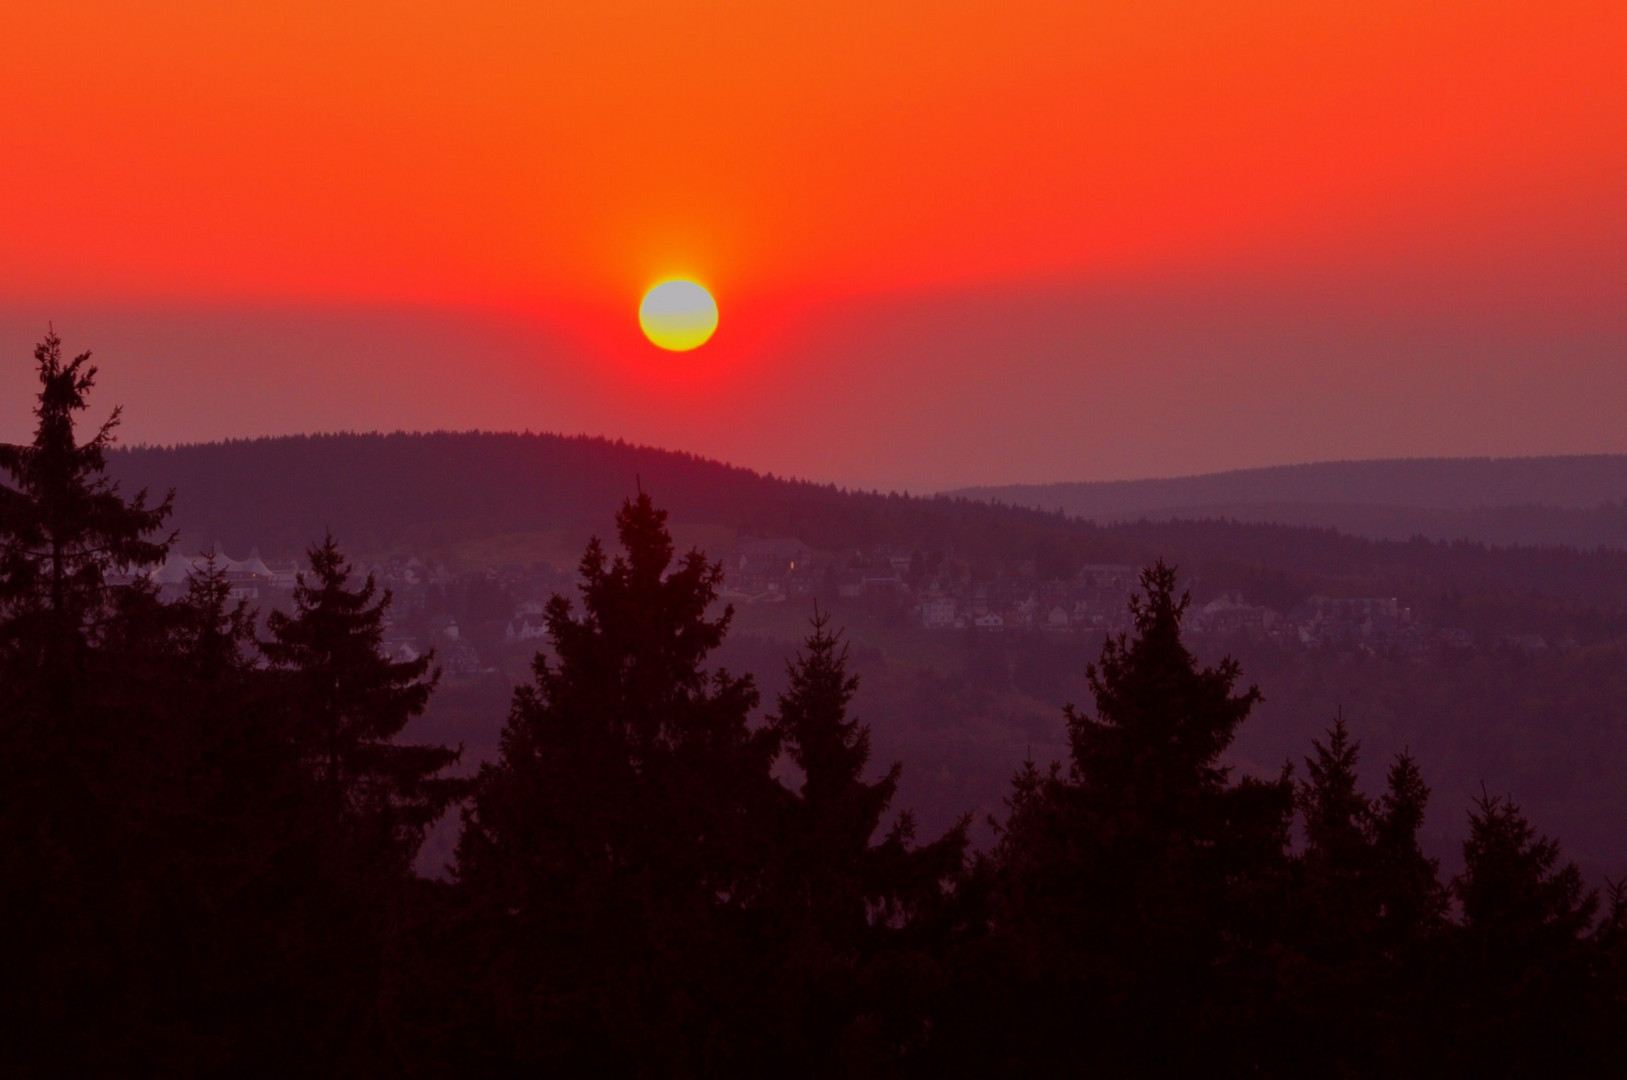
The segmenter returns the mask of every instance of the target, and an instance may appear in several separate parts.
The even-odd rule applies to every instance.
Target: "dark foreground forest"
[[[1346,1076],[1620,1075],[1627,1066],[1627,893],[1595,890],[1511,800],[1487,791],[1469,808],[1460,873],[1446,876],[1418,844],[1430,786],[1410,757],[1363,763],[1359,734],[1337,721],[1303,761],[1274,778],[1236,778],[1220,762],[1260,697],[1234,660],[1201,665],[1181,639],[1185,599],[1162,561],[1144,571],[1129,632],[1110,636],[1085,674],[1089,703],[1063,711],[1067,760],[1022,769],[985,850],[969,848],[969,821],[927,837],[893,803],[904,765],[871,761],[869,728],[848,714],[856,686],[840,628],[818,617],[759,723],[754,681],[711,665],[732,620],[715,609],[718,564],[674,549],[664,512],[643,492],[620,510],[616,546],[587,546],[578,596],[553,598],[531,679],[514,693],[497,754],[470,777],[457,772],[459,749],[398,739],[436,691],[434,658],[392,662],[379,652],[391,598],[352,571],[334,537],[313,538],[292,608],[258,622],[211,564],[171,603],[138,571],[167,554],[170,500],[122,491],[103,475],[113,421],[82,441],[74,429],[95,377],[86,356],[65,361],[53,336],[37,352],[41,382],[34,442],[0,452],[0,774],[0,1068],[10,1075],[905,1076],[1155,1075]],[[411,869],[427,828],[451,809],[462,815],[452,877],[428,881]]]

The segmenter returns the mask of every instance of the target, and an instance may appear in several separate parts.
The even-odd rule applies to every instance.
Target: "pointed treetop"
[[[108,573],[162,562],[175,538],[151,539],[171,513],[173,493],[155,506],[147,506],[145,491],[126,501],[105,473],[105,451],[120,417],[117,408],[87,443],[76,442],[75,414],[85,409],[96,372],[86,352],[66,362],[54,331],[34,351],[41,386],[34,410],[38,424],[30,445],[0,444],[0,471],[11,475],[13,486],[0,483],[0,607],[9,617],[6,633],[30,642],[30,649],[45,648],[60,661],[80,650],[109,597]]]
[[[847,717],[847,708],[858,688],[859,678],[846,670],[848,650],[840,631],[830,630],[830,613],[815,611],[811,633],[794,660],[787,664],[789,687],[778,697],[778,711],[775,721],[790,756],[806,777],[802,794],[813,801],[824,800],[859,780],[870,757],[870,732],[867,726]]]
[[[1181,639],[1181,619],[1190,602],[1189,594],[1176,594],[1176,569],[1160,560],[1141,574],[1144,595],[1129,600],[1134,630],[1107,638],[1098,661],[1087,668],[1087,679],[1096,703],[1096,717],[1085,716],[1070,705],[1066,711],[1075,775],[1112,786],[1128,785],[1144,792],[1157,788],[1212,787],[1224,784],[1230,772],[1217,761],[1261,695],[1256,686],[1234,696],[1233,691],[1242,669],[1230,656],[1211,668],[1201,668]]]

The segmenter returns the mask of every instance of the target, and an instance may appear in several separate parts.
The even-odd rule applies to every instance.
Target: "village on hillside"
[[[1116,632],[1129,628],[1129,600],[1139,586],[1140,568],[1132,565],[1085,565],[1070,578],[1040,579],[1032,562],[1019,565],[1012,574],[978,577],[966,562],[944,557],[931,566],[919,550],[879,547],[842,557],[819,553],[793,538],[741,541],[723,560],[726,584],[722,596],[738,604],[778,603],[795,596],[820,595],[854,599],[866,597],[907,598],[915,625],[930,631],[975,631]],[[1189,609],[1183,628],[1194,636],[1217,636],[1247,633],[1306,648],[1339,647],[1420,655],[1440,646],[1470,648],[1474,639],[1463,629],[1425,626],[1395,597],[1313,597],[1305,604],[1286,612],[1250,602],[1233,590]],[[1532,636],[1510,643],[1544,649],[1548,643]]]
[[[989,574],[963,559],[886,546],[840,553],[816,551],[795,538],[742,539],[722,556],[721,601],[743,606],[777,604],[804,598],[882,608],[901,616],[900,625],[934,633],[1113,633],[1129,629],[1129,600],[1139,586],[1140,568],[1130,565],[1085,565],[1068,578],[1042,578],[1032,562]],[[573,596],[576,577],[545,562],[510,564],[456,573],[415,557],[396,556],[356,565],[357,576],[370,575],[392,598],[383,648],[392,659],[411,660],[433,649],[442,672],[454,678],[496,671],[492,652],[539,646],[546,636],[545,604],[555,592]],[[1465,629],[1427,625],[1396,597],[1316,597],[1283,612],[1229,590],[1192,605],[1185,618],[1185,632],[1197,639],[1247,635],[1292,648],[1354,650],[1378,654],[1421,657],[1441,648],[1468,649],[1478,644]],[[300,568],[293,560],[263,560],[256,548],[240,561],[219,550],[212,556],[232,587],[232,596],[262,609],[288,608]],[[172,556],[146,575],[170,598],[185,592],[188,575],[202,569],[210,556]],[[1496,643],[1535,652],[1556,645],[1537,635],[1514,635]]]

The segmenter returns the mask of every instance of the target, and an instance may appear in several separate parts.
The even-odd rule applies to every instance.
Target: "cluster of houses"
[[[927,631],[1012,632],[1119,632],[1129,627],[1128,599],[1139,587],[1140,568],[1128,565],[1088,565],[1068,579],[1040,580],[1031,565],[989,580],[973,580],[965,564],[946,559],[927,567],[920,553],[885,546],[839,556],[818,552],[795,538],[745,539],[725,555],[721,599],[738,604],[778,603],[813,594],[851,599],[881,599]],[[387,616],[384,650],[393,660],[410,661],[433,649],[437,664],[447,675],[466,676],[489,671],[453,612],[428,603],[431,593],[468,595],[472,583],[499,599],[502,645],[535,646],[546,637],[545,604],[549,595],[570,591],[575,577],[544,564],[510,565],[459,575],[412,557],[396,557],[355,568],[392,592],[395,601]],[[1198,638],[1246,635],[1304,648],[1358,649],[1419,655],[1441,647],[1468,648],[1474,644],[1467,630],[1426,626],[1394,597],[1360,598],[1315,597],[1287,612],[1251,602],[1229,591],[1187,610],[1185,632]],[[225,574],[233,596],[267,608],[287,607],[300,568],[292,561],[266,561],[254,549],[240,561],[218,550],[209,555],[177,556],[146,572],[164,594],[184,594],[189,576],[206,568],[210,560]],[[1514,643],[1530,650],[1547,647],[1542,640],[1531,636]]]
[[[1118,632],[1129,628],[1129,597],[1139,588],[1140,567],[1125,565],[1087,565],[1069,579],[1039,580],[1029,572],[976,581],[922,566],[919,554],[884,547],[851,554],[845,560],[817,553],[797,539],[742,540],[724,559],[724,597],[736,603],[773,603],[822,590],[846,598],[887,596],[908,602],[916,624],[929,631],[973,631]],[[1227,592],[1187,610],[1185,632],[1198,637],[1245,634],[1304,648],[1358,648],[1377,652],[1426,653],[1439,647],[1468,648],[1474,643],[1466,630],[1426,626],[1394,597],[1335,598],[1317,596],[1287,612],[1247,601],[1240,593]]]
[[[926,584],[916,606],[921,627],[931,630],[965,629],[992,632],[1041,629],[1050,631],[1099,630],[1114,631],[1127,628],[1129,621],[1127,602],[1139,579],[1139,568],[1123,565],[1091,565],[1083,568],[1072,580],[1037,581],[1019,575],[981,582],[946,582],[937,578]]]
[[[235,560],[217,548],[213,551],[188,556],[172,551],[164,563],[147,571],[146,575],[159,589],[160,595],[170,600],[186,593],[191,576],[208,572],[211,565],[223,573],[229,585],[232,599],[256,602],[270,600],[272,592],[291,593],[296,583],[297,564],[291,560],[268,562],[262,559],[257,548],[253,548],[246,559]]]
[[[1375,652],[1421,655],[1441,647],[1467,649],[1475,644],[1467,629],[1427,626],[1394,597],[1360,598],[1314,597],[1286,612],[1246,603],[1239,593],[1227,593],[1190,613],[1187,620],[1188,632],[1220,634],[1246,633],[1305,648],[1352,648]]]
[[[1427,626],[1396,598],[1340,598],[1316,596],[1286,612],[1250,602],[1232,590],[1188,609],[1183,624],[1185,634],[1197,638],[1244,635],[1307,649],[1334,648],[1420,656],[1441,647],[1464,649],[1474,646],[1473,637],[1464,629]],[[917,603],[920,625],[927,629],[1090,631],[1116,632],[1129,628],[1128,602],[1139,581],[1133,567],[1087,567],[1075,582],[1030,583],[1025,597],[1000,608],[993,603],[995,591],[972,586],[963,598],[943,591],[927,594]],[[1528,635],[1516,643],[1528,649],[1546,647],[1540,639]]]

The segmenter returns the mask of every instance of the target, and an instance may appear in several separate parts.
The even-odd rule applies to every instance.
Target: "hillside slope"
[[[178,446],[121,448],[109,454],[109,470],[128,489],[177,490],[175,523],[185,548],[218,544],[233,552],[257,545],[265,555],[291,556],[329,529],[353,552],[410,549],[422,553],[477,538],[562,531],[571,547],[591,534],[607,535],[619,504],[642,484],[676,522],[720,525],[740,534],[797,536],[816,548],[837,550],[856,544],[932,542],[979,555],[1049,543],[1070,545],[1085,560],[1129,558],[1133,552],[1093,528],[1063,521],[1052,515],[948,498],[925,499],[851,491],[766,475],[685,454],[596,438],[536,434],[442,433],[297,436]]]
[[[952,492],[957,496],[1065,512],[1074,517],[1101,522],[1146,519],[1217,519],[1325,527],[1377,539],[1407,539],[1412,536],[1506,544],[1551,544],[1627,546],[1627,454],[1494,459],[1415,459],[1318,463],[1164,479],[970,488]]]
[[[1065,578],[1087,563],[1144,564],[1162,556],[1191,574],[1200,598],[1215,590],[1236,589],[1285,605],[1318,592],[1334,595],[1398,595],[1426,607],[1432,595],[1498,595],[1613,611],[1627,606],[1627,553],[1470,544],[1377,542],[1320,528],[1234,522],[1163,520],[1106,527],[1044,511],[948,496],[924,498],[856,491],[773,477],[687,454],[592,438],[489,433],[300,436],[159,448],[118,448],[109,457],[109,469],[127,488],[174,489],[182,551],[217,545],[235,555],[257,546],[265,557],[293,557],[329,529],[356,556],[400,552],[442,557],[461,550],[466,564],[498,550],[526,550],[512,539],[546,537],[549,556],[569,566],[591,535],[609,535],[614,511],[642,483],[671,514],[680,537],[700,535],[713,556],[736,536],[793,536],[823,552],[851,552],[880,545],[955,554],[985,576],[1018,573]]]

